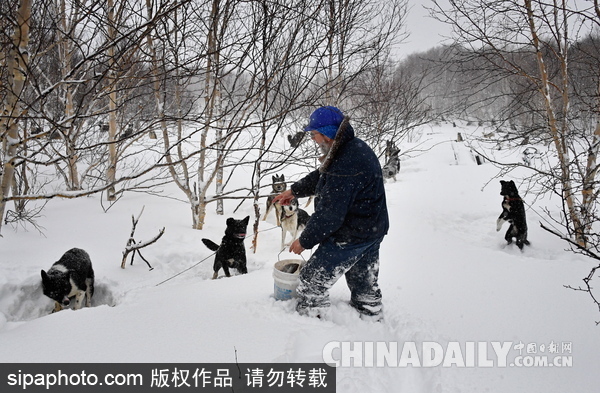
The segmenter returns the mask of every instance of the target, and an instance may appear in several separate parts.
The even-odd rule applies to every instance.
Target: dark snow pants
[[[381,292],[378,285],[379,261],[379,249],[383,237],[374,241],[358,244],[338,243],[328,240],[320,244],[317,250],[305,264],[300,273],[300,280],[297,290],[297,310],[301,315],[321,316],[330,305],[329,295],[328,291],[343,274],[346,278],[347,284],[351,292],[351,299],[350,303],[362,316],[373,317],[379,316],[382,310],[381,297]]]

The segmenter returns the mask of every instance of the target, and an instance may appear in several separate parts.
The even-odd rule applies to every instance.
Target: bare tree
[[[114,0],[108,0],[106,14],[107,17],[106,21],[107,41],[111,43],[107,48],[108,66],[108,103],[109,107],[108,116],[108,163],[106,175],[106,182],[110,185],[107,191],[107,200],[112,201],[116,200],[116,192],[113,185],[116,179],[117,154],[116,149],[117,121],[117,85],[115,56],[116,48],[116,16]]]
[[[0,136],[2,140],[2,175],[0,183],[0,219],[4,217],[6,202],[5,198],[9,194],[14,175],[14,169],[16,164],[19,135],[18,121],[24,109],[20,97],[24,90],[29,60],[28,50],[29,40],[29,28],[32,0],[21,0],[14,20],[12,44],[7,56],[4,60],[7,68],[7,86],[0,124]],[[0,228],[2,224],[0,220]]]
[[[589,14],[590,9],[577,9],[575,4],[566,0],[549,2],[529,0],[519,1],[466,1],[450,1],[450,9],[443,9],[435,0],[437,17],[453,26],[457,44],[466,49],[465,53],[472,59],[476,57],[486,76],[497,81],[510,76],[512,80],[521,80],[527,91],[536,91],[531,98],[539,104],[536,116],[541,114],[543,123],[539,124],[557,156],[556,163],[543,171],[538,171],[534,176],[547,177],[543,183],[558,186],[548,191],[556,191],[564,203],[563,224],[568,233],[574,236],[580,244],[585,245],[595,211],[598,188],[596,184],[596,158],[599,146],[595,129],[579,130],[573,119],[571,103],[574,94],[569,73],[571,49],[579,37],[578,33],[585,30],[585,24],[582,14]],[[518,134],[521,143],[527,143],[528,134]],[[488,104],[507,96],[503,94],[495,96]],[[523,91],[516,90],[517,99]]]
[[[329,0],[325,2],[326,12],[319,17],[326,28],[326,45],[323,49],[322,61],[326,71],[326,81],[323,101],[331,105],[338,105],[342,104],[348,88],[352,85],[354,78],[371,68],[377,59],[386,58],[393,47],[407,37],[408,33],[404,30],[408,2],[404,0],[394,0],[382,2],[375,2],[367,0]]]
[[[210,186],[216,178],[218,187],[217,194],[222,194],[222,165],[227,143],[235,133],[223,134],[225,117],[223,113],[220,95],[223,83],[221,53],[227,48],[223,38],[228,31],[228,24],[237,1],[226,1],[212,0],[181,7],[172,19],[156,26],[152,34],[147,36],[147,45],[152,63],[152,75],[155,103],[162,133],[164,155],[171,178],[185,195],[191,206],[193,228],[202,230],[206,213],[207,193]],[[185,92],[205,98],[203,104],[193,98],[188,102],[184,102],[183,96]],[[156,13],[152,3],[148,0],[146,10],[147,19],[151,20]],[[215,142],[208,142],[211,130],[215,132]],[[212,162],[210,152],[218,151],[216,160]],[[160,40],[155,37],[170,36],[174,39]],[[195,140],[196,145],[189,142]]]
[[[353,93],[347,87],[387,55],[391,46],[400,36],[405,1],[390,2],[309,0],[288,1],[180,0],[141,3],[124,0],[99,1],[53,0],[32,8],[33,29],[23,93],[19,95],[20,113],[11,112],[20,125],[14,138],[3,132],[6,148],[3,152],[3,178],[8,186],[3,191],[1,202],[38,200],[59,197],[71,198],[105,191],[113,201],[128,188],[165,182],[164,173],[182,190],[191,206],[194,228],[202,229],[208,204],[216,201],[218,213],[224,212],[223,200],[252,198],[257,213],[263,178],[291,163],[313,166],[314,153],[305,161],[306,146],[292,149],[276,142],[300,127],[313,107],[330,100],[341,103]],[[226,189],[235,171],[243,167],[253,167],[253,176],[245,183]],[[9,165],[21,165],[18,185],[9,196],[10,184],[14,178]],[[161,148],[144,136],[159,129]],[[9,109],[11,100],[3,78],[3,105]],[[29,179],[35,172],[39,187],[33,192]],[[1,10],[10,22],[15,14],[9,7]],[[20,53],[10,42],[5,47]],[[208,193],[213,183],[216,187],[214,195]]]
[[[353,122],[358,125],[357,130],[360,136],[383,155],[387,142],[392,142],[397,145],[411,136],[411,132],[433,120],[430,104],[426,101],[430,97],[426,94],[429,74],[425,69],[416,69],[410,64],[406,64],[407,59],[396,67],[390,62],[383,62],[357,78],[354,84],[349,90],[352,94],[349,100],[352,104]]]
[[[21,44],[14,41],[2,42],[8,53],[19,54],[12,59],[20,62],[9,65],[20,73],[21,82],[2,83],[2,104],[6,114],[2,119],[3,125],[2,137],[5,148],[2,158],[4,188],[0,197],[2,219],[5,215],[4,204],[9,201],[29,201],[59,197],[72,198],[109,190],[119,183],[124,185],[122,191],[139,182],[149,181],[149,177],[141,178],[160,165],[161,156],[142,154],[150,144],[141,139],[155,122],[144,109],[147,90],[144,75],[148,69],[139,53],[139,42],[150,29],[144,20],[126,15],[139,15],[139,9],[130,8],[134,4],[124,1],[118,3],[120,8],[112,23],[114,28],[108,35],[105,2],[99,1],[73,2],[65,0],[34,2],[25,26],[18,26],[18,12],[7,6],[1,8],[3,21],[13,21]],[[165,18],[183,2],[167,4],[156,19]],[[107,167],[115,169],[115,177],[106,182]],[[27,173],[35,174],[36,189],[31,187]],[[127,161],[120,174],[116,169],[117,160]],[[109,117],[112,129],[110,138],[105,133]],[[107,164],[110,150],[112,154],[111,165]],[[19,176],[14,176],[14,169],[19,166]],[[59,178],[64,179],[64,186],[58,183]],[[139,146],[127,152],[135,143]],[[15,184],[10,195],[10,184]],[[12,62],[9,57],[3,64]]]

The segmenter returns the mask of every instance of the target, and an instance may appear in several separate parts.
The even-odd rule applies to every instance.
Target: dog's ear
[[[247,216],[247,218],[246,216],[242,222],[247,225],[249,221],[250,216]]]
[[[43,281],[47,281],[48,280],[48,276],[47,273],[43,270],[41,270],[41,277]]]
[[[233,225],[235,223],[235,219],[233,218],[228,218],[226,221],[226,225],[229,226]]]
[[[507,181],[501,180],[500,179],[500,183],[503,187],[504,185],[506,182]]]

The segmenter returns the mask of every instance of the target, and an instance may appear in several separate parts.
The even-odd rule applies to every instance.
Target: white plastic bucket
[[[288,300],[296,296],[296,291],[299,281],[299,271],[303,261],[295,259],[288,259],[284,260],[281,260],[275,263],[273,271],[274,285],[274,296],[276,300]],[[298,264],[299,266],[294,273],[287,273],[282,271],[286,266],[292,264]]]

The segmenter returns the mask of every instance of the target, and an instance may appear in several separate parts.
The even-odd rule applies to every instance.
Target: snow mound
[[[44,295],[42,291],[42,285],[40,276],[29,276],[24,280],[16,284],[5,282],[0,287],[0,327],[2,324],[2,319],[5,322],[14,322],[29,321],[50,314],[54,307],[54,301]],[[114,306],[118,304],[120,296],[116,295],[111,288],[115,287],[114,283],[109,280],[101,281],[95,280],[95,290],[92,300],[92,307],[103,305]]]

